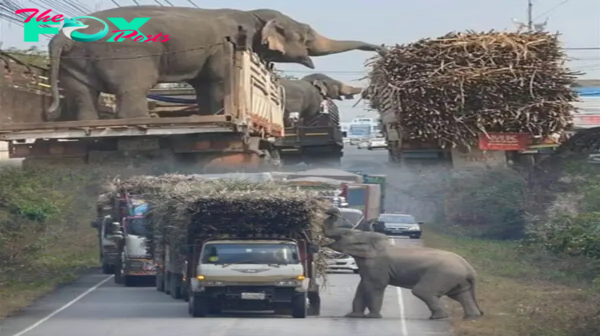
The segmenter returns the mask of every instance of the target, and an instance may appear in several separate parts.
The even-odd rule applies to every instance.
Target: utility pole
[[[528,0],[528,11],[527,9],[528,24],[527,24],[529,32],[532,32],[533,30],[533,0]]]

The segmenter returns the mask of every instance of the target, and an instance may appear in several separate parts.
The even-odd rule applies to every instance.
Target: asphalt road
[[[42,299],[15,317],[0,322],[0,336],[113,336],[117,335],[138,336],[186,336],[205,335],[209,336],[298,335],[325,336],[351,334],[355,335],[438,336],[450,335],[448,321],[428,321],[429,313],[425,306],[408,291],[388,286],[382,312],[384,319],[349,319],[342,316],[349,311],[359,276],[351,273],[337,273],[329,275],[327,287],[322,290],[322,316],[303,319],[293,319],[289,317],[266,314],[232,314],[224,316],[194,319],[188,316],[186,302],[172,300],[169,296],[147,287],[127,288],[114,284],[112,278],[99,274],[88,275]],[[386,158],[385,151],[367,152],[350,149],[346,151],[344,166],[372,173],[380,173]],[[401,245],[420,245],[420,241],[401,238],[395,238],[393,243]]]

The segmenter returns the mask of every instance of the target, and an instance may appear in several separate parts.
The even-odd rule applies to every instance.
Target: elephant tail
[[[53,115],[58,109],[60,105],[60,95],[58,83],[58,79],[60,70],[61,57],[64,51],[68,51],[71,47],[73,43],[73,41],[63,38],[59,35],[51,40],[49,44],[49,54],[51,62],[50,71],[50,79],[52,99],[52,103],[50,107],[46,110],[46,115]]]
[[[472,276],[471,276],[466,280],[470,283],[471,287],[470,290],[472,298],[477,308],[482,316],[484,315],[484,313],[480,307],[476,296],[476,282],[477,282],[474,275]]]

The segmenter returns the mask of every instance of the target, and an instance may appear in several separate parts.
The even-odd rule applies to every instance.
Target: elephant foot
[[[434,312],[430,317],[429,319],[434,320],[444,319],[450,317],[444,312]]]
[[[363,317],[367,318],[382,318],[382,315],[379,313],[378,313],[371,312]]]
[[[464,321],[471,321],[476,320],[482,317],[484,315],[465,315],[463,318]]]
[[[346,313],[345,317],[350,318],[364,318],[365,316],[365,314],[360,312],[351,312],[347,314]]]

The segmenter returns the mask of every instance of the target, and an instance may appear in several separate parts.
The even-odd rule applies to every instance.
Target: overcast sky
[[[307,23],[324,35],[332,38],[362,40],[378,44],[408,43],[423,38],[441,36],[451,31],[478,30],[515,30],[514,18],[527,22],[527,0],[455,0],[451,1],[435,0],[405,1],[395,0],[304,0],[300,1],[236,0],[192,0],[201,8],[227,8],[246,9],[269,8],[279,10],[302,22]],[[547,30],[560,32],[566,48],[600,48],[600,0],[534,0],[534,17],[536,22],[542,22],[548,17]],[[321,72],[353,85],[361,84],[360,79],[366,75],[365,61],[372,53],[356,51],[342,54],[314,58],[316,67],[315,72]],[[600,78],[600,50],[569,51],[572,69],[587,72],[582,78]],[[3,48],[12,47],[26,48],[36,44],[23,42],[23,29],[16,25],[3,22],[0,26],[0,39],[3,43]],[[376,116],[366,111],[362,103],[353,108],[354,101],[338,102],[345,121],[359,115]],[[294,75],[301,76],[314,72],[299,65],[280,64],[276,67]],[[84,3],[95,3],[98,10],[116,6],[109,0],[79,0]],[[18,1],[24,7],[36,7],[44,10],[32,1]],[[187,0],[168,0],[175,5],[191,6]],[[155,5],[154,0],[137,0],[142,4]],[[133,1],[115,0],[122,5],[134,5]],[[165,0],[156,0],[165,4]]]

